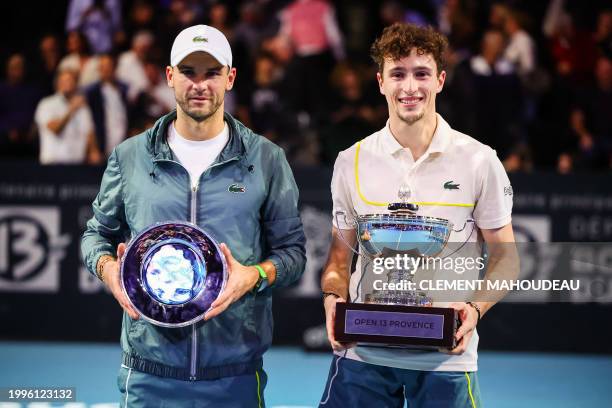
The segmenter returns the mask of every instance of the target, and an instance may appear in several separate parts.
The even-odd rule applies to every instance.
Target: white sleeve
[[[39,133],[42,129],[46,129],[48,123],[53,117],[53,113],[49,107],[49,104],[45,98],[38,103],[35,113],[34,118],[35,122],[39,129]]]
[[[80,109],[82,110],[84,130],[88,134],[94,130],[94,126],[93,117],[89,107],[85,106]]]
[[[480,190],[476,199],[476,205],[473,214],[475,222],[480,229],[494,229],[503,227],[511,222],[511,217],[513,201],[513,193],[511,184],[503,166],[496,154],[494,150],[489,148],[489,151],[480,167]]]
[[[348,218],[356,215],[350,192],[350,185],[346,173],[348,163],[343,158],[342,152],[337,157],[335,164],[331,183],[331,187],[333,206],[332,214],[333,224],[336,228],[349,230],[355,227],[349,223],[347,219],[341,215],[337,216],[338,212],[344,212]]]
[[[324,14],[324,23],[325,31],[327,35],[333,54],[337,61],[341,61],[345,58],[345,54],[343,44],[342,36],[335,17],[335,13],[333,8],[329,7],[328,11]]]

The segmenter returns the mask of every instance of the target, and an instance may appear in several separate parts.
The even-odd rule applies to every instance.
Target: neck
[[[219,107],[216,113],[204,120],[199,122],[186,115],[180,108],[177,108],[177,117],[174,124],[178,133],[186,139],[194,141],[200,141],[212,139],[222,131],[224,126],[223,111],[223,105]]]
[[[415,161],[419,159],[426,151],[430,144],[437,126],[437,117],[435,113],[426,116],[411,125],[408,124],[395,116],[390,117],[390,129],[392,134],[402,147],[409,148]]]

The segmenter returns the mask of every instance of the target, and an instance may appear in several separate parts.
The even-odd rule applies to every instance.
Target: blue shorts
[[[324,408],[343,408],[347,407],[356,408],[362,407],[399,408],[404,407],[405,399],[409,408],[481,408],[481,403],[479,387],[476,372],[417,371],[376,365],[353,360],[334,355],[325,389],[319,407]]]
[[[210,408],[265,408],[265,404],[263,392],[267,382],[267,376],[263,369],[259,369],[253,374],[222,378],[213,380],[187,381],[160,377],[138,371],[122,366],[118,376],[118,386],[121,394],[120,407],[135,408],[142,407],[179,408],[187,407]]]

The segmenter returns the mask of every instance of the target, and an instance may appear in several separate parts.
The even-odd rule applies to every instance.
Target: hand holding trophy
[[[430,349],[453,349],[456,345],[455,334],[460,323],[456,309],[451,308],[433,307],[433,300],[422,292],[417,290],[414,281],[415,268],[389,268],[387,275],[387,289],[374,290],[363,297],[363,303],[336,303],[334,334],[337,341],[349,343],[354,342],[365,345],[394,346]],[[344,212],[336,212],[335,217],[344,217],[346,222],[355,226],[360,252],[355,252],[362,257],[362,276],[367,273],[366,265],[381,257],[388,258],[398,254],[414,258],[434,257],[440,254],[446,246],[453,227],[452,223],[446,219],[417,215],[418,205],[408,202],[412,192],[406,183],[399,187],[398,197],[401,201],[388,204],[389,214],[367,214],[350,217]],[[416,261],[407,264],[416,265]]]

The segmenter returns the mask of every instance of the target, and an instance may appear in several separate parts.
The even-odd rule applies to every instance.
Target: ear
[[[445,81],[446,76],[446,72],[445,71],[441,71],[437,79],[438,80],[438,84],[437,88],[436,93],[440,93],[442,91]]]
[[[165,72],[166,76],[167,84],[170,88],[173,88],[173,76],[174,70],[173,72],[173,67],[169,66],[166,66],[166,70]]]
[[[237,72],[235,67],[231,67],[228,72],[228,76],[226,86],[226,91],[229,91],[233,88],[234,82],[236,78]]]
[[[381,72],[377,72],[376,76],[379,87],[379,90],[382,95],[385,95],[383,88],[383,79],[382,74]]]

